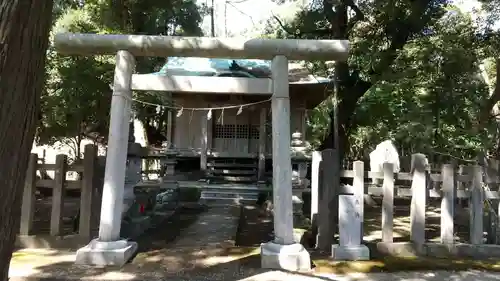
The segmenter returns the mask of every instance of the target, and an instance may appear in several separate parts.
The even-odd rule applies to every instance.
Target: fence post
[[[23,194],[20,225],[20,235],[31,235],[33,227],[34,212],[35,204],[35,197],[37,177],[36,174],[37,170],[38,158],[38,154],[31,153],[29,159],[28,169],[27,169]]]
[[[392,163],[384,163],[383,166],[384,179],[383,180],[383,193],[382,216],[382,242],[393,243],[393,223],[394,201],[394,169]]]
[[[83,177],[81,185],[80,206],[79,230],[79,234],[82,238],[90,240],[92,224],[92,204],[94,183],[94,179],[96,159],[96,151],[95,146],[91,144],[87,144],[84,149],[83,170]]]
[[[321,193],[319,202],[317,246],[321,251],[330,251],[332,245],[338,218],[338,205],[335,204],[334,196],[336,191],[334,190],[335,186],[334,182],[335,180],[334,170],[334,165],[339,165],[335,161],[334,149],[327,149],[321,152],[323,161],[321,163],[322,168],[321,171],[321,178],[322,185],[320,189]],[[335,207],[337,211],[335,212]]]
[[[482,244],[483,240],[483,219],[484,199],[482,175],[482,170],[481,166],[475,165],[472,168],[472,180],[470,202],[469,210],[470,214],[470,244]]]
[[[411,207],[410,212],[410,234],[412,242],[418,245],[425,243],[425,212],[427,191],[426,176],[426,168],[428,164],[427,157],[423,154],[414,154],[412,157],[412,163],[411,168],[413,175],[411,187],[412,191]]]
[[[442,183],[442,191],[441,214],[441,243],[446,244],[454,244],[454,228],[455,206],[456,192],[457,188],[456,183],[457,183],[455,166],[451,164],[444,164],[441,171]]]
[[[321,160],[322,160],[320,151],[314,151],[312,154],[311,177],[311,213],[310,211],[311,220],[313,224],[315,223],[317,218],[316,218],[318,211],[319,194],[320,190],[319,185],[320,170],[319,172],[320,164]]]
[[[364,236],[364,229],[363,225],[364,221],[364,169],[364,162],[362,161],[355,161],[353,164],[354,176],[353,180],[354,194],[360,202],[358,211],[361,218],[361,224],[360,228],[361,240],[360,240],[362,243]]]
[[[484,199],[488,198],[488,194],[492,191],[497,194],[498,190],[498,175],[499,161],[496,159],[490,159],[486,158],[483,154],[478,157],[478,163],[484,167],[484,183],[487,188],[484,192]],[[497,212],[499,205],[498,200],[487,200],[488,210],[486,214],[486,221],[483,221],[484,227],[487,234],[487,244],[497,244],[497,234],[498,220]]]
[[[54,179],[55,183],[52,190],[52,205],[50,227],[50,235],[55,236],[60,236],[62,233],[62,215],[64,204],[65,186],[67,166],[67,156],[63,154],[58,154],[56,157],[56,166],[55,175]]]

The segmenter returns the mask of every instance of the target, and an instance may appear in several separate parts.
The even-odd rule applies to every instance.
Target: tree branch
[[[349,21],[347,25],[347,32],[350,32],[358,22],[362,21],[365,19],[365,15],[364,14],[354,2],[353,0],[344,0],[345,4],[349,7],[355,12],[355,16],[350,20]]]
[[[397,51],[403,48],[410,36],[422,30],[427,23],[427,21],[421,18],[424,16],[427,7],[432,0],[412,1],[412,12],[406,21],[405,21],[398,17],[393,19],[391,23],[387,26],[397,26],[397,27],[389,30],[387,36],[390,37],[390,44],[388,48],[381,53],[382,59],[378,65],[373,68],[370,74],[375,75],[380,75],[386,71],[390,67],[397,56]],[[418,20],[420,24],[415,24]]]
[[[490,118],[492,114],[491,114],[494,107],[500,100],[500,58],[497,58],[495,64],[496,62],[496,74],[495,87],[493,92],[489,98],[486,101],[484,105],[481,110],[479,121],[479,124],[483,127],[484,127]],[[497,115],[499,114],[495,114],[495,116]]]
[[[300,38],[308,34],[310,34],[320,36],[324,36],[332,34],[332,30],[330,29],[319,29],[306,31],[302,31],[298,30],[298,29],[294,32],[288,28],[286,26],[283,22],[278,16],[273,13],[272,12],[272,16],[276,21],[282,30],[295,38]]]

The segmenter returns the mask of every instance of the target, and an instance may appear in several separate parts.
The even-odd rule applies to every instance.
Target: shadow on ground
[[[500,275],[481,271],[500,271],[500,263],[496,261],[455,260],[445,259],[378,257],[374,256],[375,260],[358,262],[334,262],[327,255],[310,250],[315,264],[315,273],[329,276],[313,277],[307,274],[294,274],[260,269],[259,245],[272,239],[273,222],[270,215],[255,207],[242,208],[235,238],[235,247],[200,246],[172,247],[172,243],[181,235],[183,230],[192,225],[206,209],[200,208],[193,208],[185,210],[155,229],[148,231],[138,240],[140,247],[138,255],[128,264],[121,268],[99,268],[74,265],[70,257],[64,260],[33,267],[29,279],[49,278],[53,280],[62,279],[66,280],[73,279],[102,280],[221,280],[227,281],[244,279],[248,281],[306,280],[414,280],[431,281],[454,280],[500,280]],[[373,218],[373,225],[365,225],[365,233],[375,231],[377,218]],[[349,279],[339,279],[331,274],[341,274],[348,275]],[[16,260],[22,262],[25,257],[21,254],[17,254]],[[447,273],[439,272],[446,269]]]

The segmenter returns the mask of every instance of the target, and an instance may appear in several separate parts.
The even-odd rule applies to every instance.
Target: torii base
[[[75,264],[80,265],[107,266],[123,266],[132,258],[137,251],[138,247],[138,243],[130,241],[123,240],[108,242],[104,242],[94,239],[86,246],[77,250]]]

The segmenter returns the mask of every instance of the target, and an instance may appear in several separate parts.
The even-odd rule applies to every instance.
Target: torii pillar
[[[213,58],[222,57],[227,58],[272,59],[272,80],[273,84],[272,107],[273,179],[274,223],[275,239],[261,245],[261,263],[263,268],[282,269],[293,271],[310,270],[310,256],[302,245],[294,241],[293,232],[292,184],[290,138],[290,109],[288,71],[288,60],[348,60],[348,40],[303,40],[212,38],[127,35],[73,34],[56,34],[54,41],[55,49],[61,53],[71,55],[108,55],[117,54],[114,87],[111,109],[111,115],[100,224],[99,237],[93,240],[86,246],[78,250],[76,262],[80,264],[97,265],[124,265],[133,255],[137,249],[137,243],[119,238],[123,202],[131,95],[131,84],[134,80],[133,70],[134,66],[134,56],[201,56]]]
[[[290,149],[290,105],[288,71],[288,60],[285,56],[279,55],[273,58],[271,67],[273,84],[273,91],[271,108],[272,114],[272,128],[273,184],[274,228],[275,240],[261,245],[261,265],[263,268],[278,269],[283,269],[293,271],[306,271],[310,270],[310,256],[306,249],[301,244],[294,241],[293,228],[292,178],[291,150]]]

